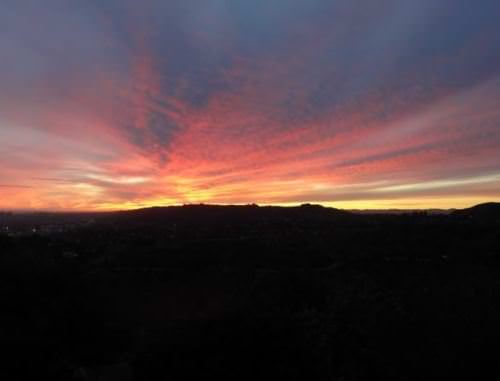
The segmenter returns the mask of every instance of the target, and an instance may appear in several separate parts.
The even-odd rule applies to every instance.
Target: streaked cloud
[[[0,8],[0,208],[67,209],[111,209],[194,202],[233,203],[291,203],[316,202],[343,207],[459,207],[500,197],[500,107],[500,6],[497,1],[433,0],[329,1],[325,0],[229,1],[184,0],[135,2],[131,0],[7,1]]]

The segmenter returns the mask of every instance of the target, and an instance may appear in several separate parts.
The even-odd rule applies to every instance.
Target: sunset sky
[[[94,0],[2,0],[0,4],[0,209],[73,210],[106,210],[189,203],[251,203],[288,205],[309,202],[344,208],[450,208],[500,200],[500,0]]]

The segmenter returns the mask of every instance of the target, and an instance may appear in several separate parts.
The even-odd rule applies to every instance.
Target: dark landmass
[[[246,206],[192,206],[146,209],[128,212],[71,214],[45,213],[30,214],[0,213],[0,339],[5,349],[0,374],[1,380],[186,380],[208,378],[223,380],[417,380],[465,378],[480,379],[499,371],[498,352],[500,332],[500,204],[491,203],[448,213],[421,212],[395,213],[354,213],[312,205],[290,208]]]
[[[458,217],[473,218],[484,222],[486,219],[489,223],[490,220],[497,221],[500,217],[500,203],[495,203],[491,202],[482,204],[466,209],[454,211],[453,214]]]

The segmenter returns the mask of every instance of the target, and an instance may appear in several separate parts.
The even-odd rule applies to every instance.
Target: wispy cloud
[[[275,1],[149,1],[140,5],[131,0],[75,1],[70,3],[48,0],[42,6],[38,1],[6,2],[0,6],[0,105],[0,208],[108,209],[191,202],[244,203],[286,203],[319,202],[349,207],[432,206],[461,206],[483,200],[500,198],[499,166],[500,158],[500,29],[498,22],[500,6],[496,1],[485,0],[478,4],[448,0],[385,0],[377,2],[279,0]]]

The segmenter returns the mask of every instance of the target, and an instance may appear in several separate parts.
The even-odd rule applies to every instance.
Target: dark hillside
[[[44,378],[54,380],[184,380],[212,377],[224,380],[267,378],[293,380],[399,380],[446,379],[458,377],[481,378],[497,370],[496,352],[500,338],[500,224],[498,220],[469,218],[470,210],[449,215],[420,213],[359,215],[311,205],[294,208],[243,206],[232,207],[199,205],[102,214],[64,215],[3,216],[0,238],[0,266],[1,340],[8,349],[0,375],[4,380]],[[472,208],[474,216],[484,208]]]
[[[465,218],[470,218],[480,222],[481,220],[489,222],[492,221],[500,221],[500,203],[491,202],[482,204],[466,209],[458,210],[453,213],[454,216]]]

